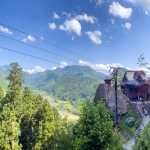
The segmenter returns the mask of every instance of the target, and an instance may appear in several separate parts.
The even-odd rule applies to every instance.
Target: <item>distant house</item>
[[[149,85],[146,81],[145,72],[143,71],[133,71],[129,70],[125,72],[122,82],[120,83],[121,89],[121,90],[125,96],[126,95],[130,100],[146,100],[149,95]]]

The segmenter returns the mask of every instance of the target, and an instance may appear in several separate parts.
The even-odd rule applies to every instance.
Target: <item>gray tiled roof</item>
[[[120,86],[129,85],[141,86],[143,84],[147,84],[145,80],[145,76],[141,75],[138,74],[138,71],[126,71],[124,75],[124,77],[122,83],[120,83]]]

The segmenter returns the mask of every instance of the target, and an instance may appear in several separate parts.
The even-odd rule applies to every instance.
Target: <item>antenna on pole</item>
[[[115,119],[115,126],[117,129],[118,123],[118,104],[117,91],[117,81],[118,69],[119,71],[120,67],[108,67],[110,68],[109,73],[113,68],[113,72],[110,74],[112,74],[115,81],[115,97],[116,111],[115,109],[116,113],[114,114],[116,114]]]

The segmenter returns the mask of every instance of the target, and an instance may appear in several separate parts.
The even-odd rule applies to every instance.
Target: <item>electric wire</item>
[[[33,35],[23,31],[10,26],[0,22],[0,24],[4,26],[12,29],[21,33],[22,33],[26,35],[30,35],[35,38],[46,43],[54,46],[58,48],[69,52],[73,54],[81,57],[94,62],[96,63],[100,63],[96,61],[84,56],[79,54],[67,49],[53,43],[46,40],[45,40]]]
[[[63,58],[73,61],[78,63],[78,61],[72,59],[61,55],[59,54],[57,54],[55,53],[42,48],[40,48],[36,46],[23,42],[16,39],[10,38],[12,37],[8,37],[4,35],[2,35],[0,34],[1,37],[6,38],[10,40],[12,40],[16,42],[18,42],[25,45],[38,49],[42,51],[44,51],[48,53],[50,53],[54,55],[56,55]]]
[[[51,61],[40,57],[35,56],[25,53],[21,52],[11,49],[4,47],[0,46],[1,49],[5,49],[5,50],[17,53],[31,57],[37,59],[45,61],[51,63],[64,66],[65,67],[67,66],[56,62]]]

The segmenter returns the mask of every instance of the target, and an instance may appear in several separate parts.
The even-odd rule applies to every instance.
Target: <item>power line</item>
[[[42,58],[35,56],[25,53],[14,50],[0,46],[0,48],[13,52],[17,53],[31,57],[37,59],[45,61],[51,63],[64,66],[65,67],[67,66],[56,62],[55,62]]]
[[[38,48],[40,47],[34,46],[32,45],[18,40],[5,36],[0,34],[0,36],[14,41],[18,42],[31,47],[38,49],[42,51],[44,51],[50,53],[54,55],[56,55],[63,58],[73,61],[78,63],[78,61],[72,59],[58,54],[52,52],[44,49],[42,48]]]
[[[79,54],[67,49],[52,43],[53,42],[50,42],[40,38],[28,33],[15,28],[7,25],[0,22],[0,24],[4,26],[12,29],[21,33],[25,34],[26,35],[30,35],[35,38],[46,43],[54,46],[61,49],[69,52],[75,55],[82,57],[86,59],[97,63],[100,63],[96,61],[91,59]]]

